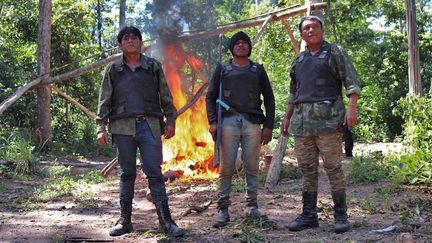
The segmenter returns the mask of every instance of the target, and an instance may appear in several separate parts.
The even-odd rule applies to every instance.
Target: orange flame
[[[214,143],[209,132],[209,127],[206,114],[205,97],[202,96],[194,105],[179,116],[176,121],[176,129],[175,136],[168,140],[163,140],[163,154],[164,162],[161,169],[165,172],[169,171],[180,172],[178,174],[185,179],[212,179],[218,176],[217,169],[213,167],[213,149]],[[187,104],[188,100],[183,91],[181,70],[184,66],[185,60],[204,82],[205,79],[198,70],[205,65],[195,57],[186,55],[181,47],[173,44],[167,48],[163,64],[165,75],[173,97],[175,107],[179,109]]]

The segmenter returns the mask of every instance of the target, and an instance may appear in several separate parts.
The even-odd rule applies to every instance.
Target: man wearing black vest
[[[303,175],[303,213],[288,226],[291,231],[299,231],[307,228],[318,227],[317,206],[318,175],[319,153],[323,159],[323,165],[330,182],[334,205],[335,229],[336,233],[346,232],[350,227],[347,214],[346,195],[346,183],[341,163],[342,149],[342,133],[344,124],[350,130],[357,122],[357,101],[360,94],[360,85],[358,75],[347,54],[340,46],[324,41],[324,33],[322,21],[317,16],[307,16],[300,21],[299,28],[302,38],[307,44],[306,50],[299,55],[293,63],[290,74],[291,78],[290,91],[288,102],[288,107],[281,126],[281,133],[285,136],[291,134],[295,136],[295,150],[298,163]],[[349,99],[347,111],[345,108],[342,97],[342,90],[343,86]]]
[[[242,159],[246,173],[246,200],[250,216],[255,217],[260,217],[257,200],[257,194],[260,145],[268,143],[271,139],[274,126],[275,104],[273,92],[266,72],[263,66],[249,60],[252,47],[250,39],[245,33],[240,31],[232,36],[229,48],[234,58],[224,64],[218,64],[212,77],[206,98],[207,115],[210,126],[210,132],[215,140],[217,131],[217,123],[222,122],[221,140],[221,154],[219,184],[218,217],[215,227],[222,227],[230,221],[228,209],[230,202],[230,196],[232,177],[235,171],[235,163],[240,143],[242,150]],[[231,107],[229,111],[224,110],[221,122],[217,120],[216,102],[219,97],[219,89],[222,80],[222,89],[221,100]],[[262,103],[261,94],[264,98],[265,116],[261,108]]]
[[[117,37],[119,46],[123,53],[121,60],[108,65],[105,71],[99,94],[99,101],[97,119],[97,138],[100,145],[108,145],[106,127],[109,123],[109,130],[113,138],[113,142],[117,148],[117,155],[120,166],[120,194],[121,216],[114,227],[108,232],[112,236],[118,236],[133,231],[131,219],[132,204],[136,174],[136,151],[140,150],[142,169],[147,177],[152,198],[155,205],[161,230],[172,236],[180,236],[184,234],[183,230],[177,226],[171,217],[163,176],[161,171],[162,155],[162,148],[161,135],[168,139],[175,135],[175,123],[177,112],[173,104],[173,100],[160,63],[154,59],[141,54],[142,38],[141,32],[137,28],[128,26],[120,31]],[[165,127],[163,120],[165,116],[166,120]]]

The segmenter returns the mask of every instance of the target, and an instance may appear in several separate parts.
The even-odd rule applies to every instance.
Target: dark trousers
[[[141,161],[141,166],[148,180],[150,191],[154,202],[163,201],[168,200],[165,187],[163,175],[161,171],[162,155],[162,143],[160,137],[156,138],[155,139],[148,124],[145,120],[136,122],[136,136],[113,134],[114,143],[116,143],[118,160],[120,165],[120,201],[125,202],[132,202],[134,195],[134,188],[136,176],[136,157],[137,149],[140,149]]]
[[[348,156],[352,156],[353,146],[353,135],[351,131],[352,130],[349,130],[347,126],[343,126],[344,133],[345,149],[345,155]]]

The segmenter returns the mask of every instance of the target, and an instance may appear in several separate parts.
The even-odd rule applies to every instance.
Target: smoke
[[[156,33],[161,39],[165,40],[175,38],[183,32],[188,28],[184,14],[185,14],[182,10],[182,6],[186,4],[185,1],[173,0],[163,0],[165,1],[158,0],[154,0],[154,6],[152,15],[153,19],[153,23]]]

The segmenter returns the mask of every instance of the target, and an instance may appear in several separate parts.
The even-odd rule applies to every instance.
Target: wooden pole
[[[282,162],[285,155],[285,151],[287,146],[288,141],[288,137],[280,136],[276,147],[273,153],[273,155],[271,163],[269,167],[265,184],[265,188],[267,189],[271,189],[272,188],[276,185],[279,180]]]
[[[252,46],[255,46],[259,40],[263,32],[267,26],[267,24],[270,22],[268,21],[274,17],[274,15],[269,15],[266,20],[265,20],[257,33],[252,42]]]
[[[178,39],[180,41],[186,41],[204,38],[207,38],[239,29],[253,27],[262,25],[265,22],[269,15],[273,15],[275,16],[268,21],[273,22],[277,21],[301,14],[306,13],[308,8],[308,7],[304,6],[299,7],[280,12],[272,12],[261,18],[248,20],[230,24],[216,28],[216,29],[212,30],[196,32],[196,33],[179,36]],[[327,8],[327,3],[317,3],[315,4],[311,4],[310,9],[313,10],[317,10]]]
[[[281,21],[285,28],[290,38],[291,42],[293,45],[294,50],[297,56],[300,52],[300,48],[297,43],[297,41],[294,36],[292,32],[290,24],[285,20],[281,20]]]
[[[50,87],[55,91],[61,96],[71,103],[75,105],[80,109],[86,114],[94,120],[97,118],[96,114],[92,112],[87,108],[74,99],[72,98],[55,86],[51,84]]]
[[[5,110],[17,100],[27,91],[32,88],[40,84],[46,84],[55,83],[72,78],[93,70],[109,63],[117,60],[121,58],[121,53],[110,56],[110,57],[101,60],[93,64],[59,75],[45,81],[41,82],[42,76],[18,88],[14,94],[0,104],[0,115],[2,115]]]
[[[408,62],[409,84],[409,93],[415,96],[421,96],[422,94],[421,82],[420,69],[419,46],[417,29],[416,16],[416,9],[415,0],[406,0],[406,8],[408,39]]]

